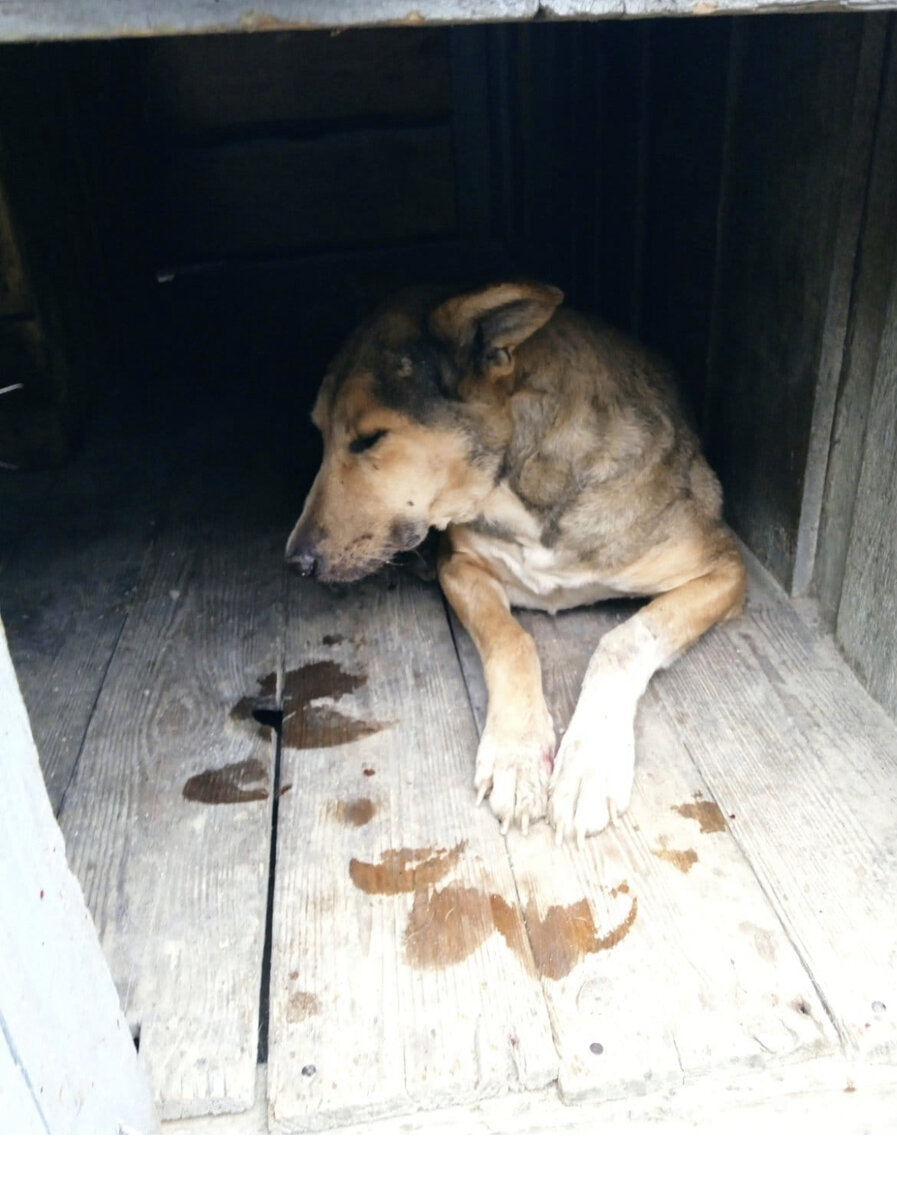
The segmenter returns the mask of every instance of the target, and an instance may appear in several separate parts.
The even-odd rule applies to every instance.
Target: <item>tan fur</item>
[[[490,701],[475,781],[506,828],[550,814],[560,835],[594,833],[626,807],[631,773],[625,746],[600,778],[585,761],[589,727],[629,745],[634,707],[652,672],[669,663],[714,624],[738,613],[744,596],[744,569],[734,539],[721,521],[721,491],[678,407],[674,385],[665,367],[622,336],[561,308],[558,290],[542,284],[504,284],[459,295],[409,294],[354,333],[329,370],[312,415],[324,438],[324,460],[289,543],[286,556],[323,579],[357,579],[421,539],[431,526],[445,531],[438,569],[443,589],[480,652]],[[511,614],[511,605],[556,610],[621,595],[655,597],[641,612],[600,644],[587,674],[581,700],[551,776],[554,734],[542,693],[541,671],[534,645]]]

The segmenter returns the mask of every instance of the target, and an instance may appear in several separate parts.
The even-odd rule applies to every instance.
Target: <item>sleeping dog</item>
[[[740,612],[746,575],[735,540],[721,520],[721,490],[679,408],[674,381],[665,367],[630,340],[567,309],[559,289],[540,283],[503,283],[456,295],[420,288],[384,307],[354,332],[326,372],[311,418],[323,436],[324,460],[286,547],[286,558],[300,573],[326,581],[355,581],[422,542],[432,527],[442,531],[438,565],[440,585],[480,653],[488,694],[487,717],[476,759],[475,785],[479,802],[487,799],[504,832],[548,816],[560,840],[599,832],[628,808],[634,773],[634,721],[638,702],[654,672],[670,663],[713,625]],[[614,597],[655,597],[600,641],[589,663],[575,711],[558,750],[534,642],[513,617],[512,606],[556,611]]]

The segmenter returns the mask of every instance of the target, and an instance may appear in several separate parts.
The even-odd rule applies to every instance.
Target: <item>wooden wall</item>
[[[162,39],[147,45],[143,63],[143,103],[150,135],[156,145],[157,243],[162,258],[174,263],[278,255],[323,248],[386,244],[457,233],[451,138],[452,99],[448,31],[424,28],[380,31],[350,30],[335,38],[325,33],[257,37],[235,36],[193,39]]]
[[[0,390],[0,460],[12,467],[21,468],[59,464],[65,458],[95,378],[97,360],[94,276],[90,268],[94,255],[92,217],[82,175],[79,145],[70,122],[71,102],[63,54],[56,48],[25,47],[4,47],[0,56]]]
[[[871,692],[893,716],[897,716],[897,49],[892,25],[878,117],[849,317],[847,344],[837,388],[837,403],[832,429],[813,585],[824,613],[834,627],[845,654]]]

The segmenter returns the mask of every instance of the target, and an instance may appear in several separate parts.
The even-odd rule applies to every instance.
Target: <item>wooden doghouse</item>
[[[585,1127],[637,1116],[719,1124],[776,1119],[869,1128],[892,1127],[897,1043],[897,27],[885,4],[782,4],[494,0],[353,3],[174,0],[106,6],[68,0],[25,6],[0,0],[0,604],[7,640],[0,654],[0,1130],[142,1130],[192,1117],[204,1128],[310,1130],[397,1118],[507,1128]],[[476,657],[431,582],[389,573],[337,595],[283,574],[282,551],[318,453],[306,415],[328,357],[360,314],[407,281],[540,277],[664,353],[678,369],[752,571],[747,611],[654,680],[640,712],[637,789],[628,819],[581,850],[554,847],[545,827],[503,839],[490,813],[473,807],[472,770],[484,699]],[[540,646],[549,701],[562,730],[592,648],[627,606],[522,617]]]

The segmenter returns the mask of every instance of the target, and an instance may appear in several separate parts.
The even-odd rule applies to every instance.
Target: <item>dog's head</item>
[[[353,581],[373,572],[398,553],[419,546],[431,528],[472,520],[494,482],[509,394],[513,393],[516,349],[547,322],[564,296],[550,285],[505,283],[447,298],[423,290],[407,293],[356,329],[328,369],[311,416],[323,439],[323,461],[286,548],[286,560],[301,572],[328,581]]]

